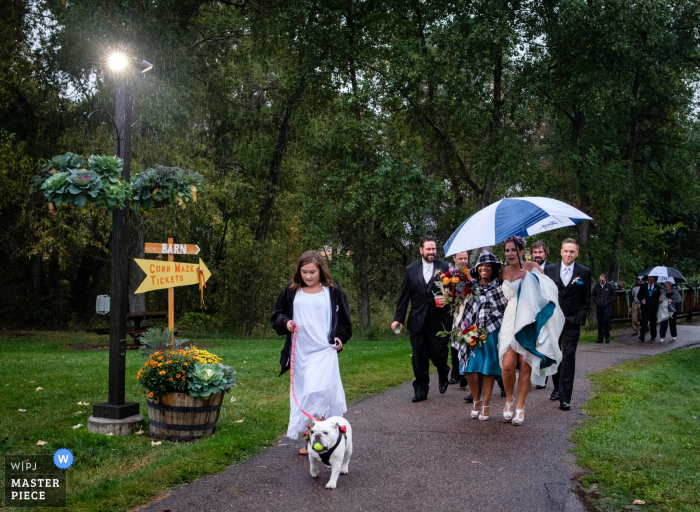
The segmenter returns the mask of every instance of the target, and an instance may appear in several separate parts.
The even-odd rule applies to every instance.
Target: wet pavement
[[[347,475],[340,475],[336,491],[324,489],[331,471],[323,465],[317,480],[310,477],[308,459],[297,454],[301,442],[280,438],[277,445],[241,464],[229,467],[223,473],[175,488],[164,498],[139,509],[152,512],[211,511],[387,511],[510,511],[577,512],[585,510],[577,497],[574,478],[583,471],[575,465],[575,457],[567,452],[573,445],[568,441],[572,428],[585,416],[578,407],[589,396],[590,386],[586,374],[623,361],[700,343],[700,326],[680,325],[677,342],[660,344],[640,343],[632,335],[625,335],[607,344],[580,344],[577,353],[577,369],[571,411],[560,411],[557,402],[550,401],[551,379],[545,390],[532,389],[527,399],[525,424],[519,428],[503,420],[501,412],[505,401],[495,388],[490,420],[483,422],[469,418],[469,406],[462,400],[469,392],[454,385],[443,395],[438,394],[436,374],[431,376],[432,390],[427,401],[415,404],[410,402],[413,392],[410,382],[351,406],[346,416],[352,425],[354,450]]]

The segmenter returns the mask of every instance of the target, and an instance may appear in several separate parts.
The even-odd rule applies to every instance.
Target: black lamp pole
[[[128,248],[129,232],[128,225],[129,211],[126,207],[113,213],[112,230],[112,258],[111,283],[109,367],[108,402],[93,405],[93,416],[98,417],[119,420],[139,414],[139,402],[125,402],[126,356],[126,317],[128,302]],[[117,76],[115,110],[115,155],[123,160],[122,180],[130,181],[131,129],[132,99],[130,86],[132,78],[127,69]]]

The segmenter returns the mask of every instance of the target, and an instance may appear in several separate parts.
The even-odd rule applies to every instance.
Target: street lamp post
[[[125,402],[126,356],[126,316],[128,300],[128,245],[129,233],[128,226],[129,212],[127,207],[113,212],[112,229],[112,264],[111,289],[108,402],[93,405],[93,414],[87,423],[91,431],[104,434],[125,435],[131,433],[143,419],[139,412],[139,402]],[[115,155],[123,160],[122,180],[130,181],[131,130],[132,99],[130,86],[132,78],[128,72],[129,59],[122,54],[116,53],[109,58],[109,65],[117,74],[115,105]],[[152,64],[134,58],[133,60],[142,73],[151,69]]]

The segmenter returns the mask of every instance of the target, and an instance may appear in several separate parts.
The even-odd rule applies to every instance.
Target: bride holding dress
[[[507,396],[503,416],[515,425],[524,424],[525,402],[532,382],[538,378],[555,374],[562,357],[558,342],[564,323],[564,315],[558,303],[558,291],[554,282],[544,274],[537,264],[522,260],[525,244],[523,238],[515,236],[504,240],[504,252],[508,266],[501,271],[503,293],[508,302],[504,315],[499,337],[499,357],[504,385]],[[518,388],[518,399],[514,415],[512,411],[516,376],[516,367],[519,367]]]

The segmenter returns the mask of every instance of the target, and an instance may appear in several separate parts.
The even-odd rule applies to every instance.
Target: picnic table
[[[133,321],[133,327],[127,327],[127,335],[131,335],[134,339],[134,345],[138,346],[140,345],[139,338],[150,326],[142,326],[141,323],[146,320],[150,320],[160,318],[167,318],[168,313],[166,311],[162,312],[141,312],[127,313],[126,317],[128,321]],[[93,329],[98,334],[102,335],[109,334],[110,329],[108,328]],[[106,316],[110,316],[108,312]]]

